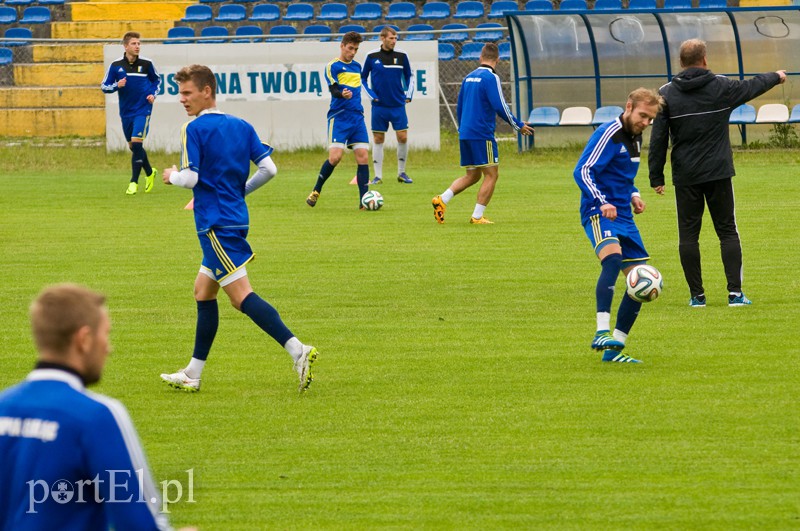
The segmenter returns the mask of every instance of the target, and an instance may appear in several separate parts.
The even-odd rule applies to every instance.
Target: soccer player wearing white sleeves
[[[242,119],[223,113],[216,108],[216,82],[213,72],[204,65],[191,65],[180,70],[174,77],[179,86],[180,101],[188,115],[196,118],[182,127],[181,169],[174,167],[163,170],[163,183],[193,189],[195,223],[203,254],[202,263],[194,285],[197,315],[194,351],[187,367],[172,374],[161,374],[161,378],[171,386],[184,391],[195,392],[200,390],[201,375],[216,334],[219,320],[217,298],[220,287],[225,291],[234,307],[246,315],[291,354],[299,380],[299,391],[305,391],[313,379],[311,367],[317,356],[317,349],[300,342],[282,321],[276,309],[254,292],[247,276],[246,264],[255,257],[246,239],[249,227],[249,215],[244,196],[268,182],[278,171],[270,156],[274,149],[261,142],[252,125]],[[257,172],[248,180],[251,160],[258,166]]]

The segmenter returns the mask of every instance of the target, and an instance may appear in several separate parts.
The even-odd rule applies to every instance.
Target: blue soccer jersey
[[[214,110],[205,110],[196,119],[183,126],[181,137],[182,146],[181,169],[189,168],[198,174],[198,180],[193,189],[195,222],[198,233],[203,233],[213,228],[224,228],[247,229],[249,225],[249,216],[245,200],[245,186],[250,170],[250,161],[256,163],[273,153],[273,148],[261,142],[252,125],[242,119]]]
[[[632,219],[631,201],[633,194],[639,192],[633,183],[638,170],[642,138],[641,134],[633,136],[624,130],[620,117],[600,126],[591,136],[574,170],[574,178],[582,192],[580,209],[582,222],[585,226],[591,216],[599,214],[601,205],[608,203],[616,207],[618,217]]]
[[[136,432],[124,406],[116,400],[86,391],[80,377],[66,370],[51,368],[39,368],[30,373],[26,381],[0,393],[0,530],[17,531],[52,529],[71,531],[114,529],[118,531],[170,529],[168,521],[161,511],[160,495],[155,487]]]
[[[463,140],[493,140],[496,125],[495,114],[506,121],[518,132],[525,124],[514,117],[504,99],[500,79],[491,67],[482,65],[464,78],[458,95],[457,114],[459,125],[459,138]]]
[[[101,90],[106,93],[119,92],[119,111],[122,118],[145,115],[150,115],[152,111],[152,104],[146,100],[149,95],[155,96],[159,90],[161,81],[153,63],[149,60],[140,56],[134,62],[129,62],[125,56],[110,65],[105,78],[101,85]],[[124,87],[118,87],[118,82],[123,79],[127,79]]]
[[[336,97],[332,97],[329,111],[327,117],[331,118],[343,112],[347,112],[358,113],[363,115],[364,111],[361,99],[362,80],[361,75],[361,66],[358,62],[354,61],[347,63],[339,59],[335,59],[326,65],[325,76],[328,86],[337,84],[340,90],[349,89],[352,93],[352,97],[348,99]]]
[[[369,86],[374,97],[371,104],[376,107],[401,107],[405,105],[407,100],[411,100],[413,95],[412,72],[408,57],[405,52],[396,48],[392,51],[387,51],[379,48],[368,53],[361,75],[363,86]]]

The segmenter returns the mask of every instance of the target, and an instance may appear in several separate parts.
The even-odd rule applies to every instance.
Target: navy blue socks
[[[331,175],[335,168],[327,159],[323,164],[321,168],[319,173],[317,182],[314,187],[314,190],[320,193],[325,182]]]
[[[252,292],[242,301],[240,310],[249,317],[263,330],[274,339],[283,347],[294,335],[285,325],[281,319],[276,309],[258,296],[255,292]]]
[[[197,301],[197,319],[194,351],[192,357],[201,360],[206,360],[218,329],[219,317],[217,299],[204,301]]]
[[[622,258],[621,254],[612,254],[603,259],[601,263],[602,269],[597,283],[596,290],[597,312],[601,312],[610,313],[614,293],[614,289],[617,278],[622,267]]]

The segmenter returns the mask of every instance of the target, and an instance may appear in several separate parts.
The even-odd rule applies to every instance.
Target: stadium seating
[[[610,121],[621,115],[625,110],[619,106],[600,106],[595,112],[590,125],[597,126]]]
[[[20,24],[43,24],[51,22],[51,14],[49,8],[44,6],[34,6],[25,8],[22,18],[19,21]]]
[[[499,59],[507,61],[511,59],[511,43],[507,41],[498,44],[499,55]]]
[[[756,110],[752,105],[744,104],[733,110],[730,116],[729,120],[729,124],[742,125],[755,123],[756,117]]]
[[[562,0],[559,6],[559,10],[566,10],[570,11],[577,10],[587,10],[588,8],[585,0]]]
[[[252,13],[248,20],[253,21],[270,22],[280,20],[280,8],[274,4],[258,4],[253,7]]]
[[[759,107],[755,122],[756,123],[783,123],[788,122],[790,116],[787,106],[783,104],[766,104]]]
[[[330,27],[323,25],[309,25],[304,28],[303,35],[320,35],[319,39],[313,39],[322,42],[327,42],[331,40],[330,36],[332,32]],[[302,39],[305,41],[310,39]]]
[[[366,27],[356,24],[346,24],[348,25],[342,25],[337,32],[343,34],[348,32],[353,31],[360,33],[366,33]]]
[[[328,3],[322,5],[319,16],[316,19],[320,21],[340,21],[348,18],[348,10],[347,5],[340,3]]]
[[[252,25],[244,25],[237,28],[234,35],[241,38],[234,39],[230,42],[237,43],[241,43],[262,42],[264,35],[263,31],[260,26]]]
[[[404,41],[427,41],[434,40],[434,36],[433,33],[424,33],[408,34],[404,33],[402,37]],[[406,31],[411,32],[424,32],[433,31],[433,26],[426,24],[413,24],[408,27]]]
[[[594,6],[594,10],[608,10],[623,9],[622,5],[621,0],[596,0]]]
[[[482,2],[473,0],[461,0],[456,6],[455,12],[452,18],[457,19],[479,19],[485,16],[484,6]]]
[[[382,30],[386,25],[380,24],[382,25],[376,25],[372,30],[373,33],[380,33]],[[395,25],[389,24],[388,26],[396,30],[395,31],[399,32],[399,27]],[[375,36],[371,36],[368,40],[379,40],[379,35],[373,35]]]
[[[630,0],[629,4],[628,9],[645,10],[652,10],[657,9],[656,0]]]
[[[7,28],[4,33],[4,38],[9,39],[15,39],[4,42],[4,46],[8,47],[23,46],[30,44],[30,39],[34,38],[30,29],[18,27],[16,28]]]
[[[227,4],[220,6],[218,15],[214,20],[218,22],[236,22],[245,20],[246,16],[246,9],[243,5],[235,4]]]
[[[4,47],[0,47],[0,66],[10,64],[13,62],[13,51],[9,48]]]
[[[229,33],[226,27],[222,26],[209,26],[201,29],[200,37],[227,37]],[[197,41],[205,44],[216,43],[223,43],[227,40],[222,38],[215,39],[212,39]]]
[[[563,110],[559,124],[560,126],[575,125],[591,125],[592,121],[592,111],[587,107],[578,106],[574,107],[568,107]]]
[[[185,15],[181,20],[185,22],[203,22],[210,21],[213,17],[213,12],[210,6],[199,4],[186,6]]]
[[[800,104],[798,104],[793,107],[789,120],[790,123],[800,123]]]
[[[465,31],[459,31],[457,32],[439,34],[439,42],[463,42],[469,39],[469,34]],[[442,28],[442,30],[465,30],[468,28],[466,24],[460,23],[453,23],[449,24],[445,24]]]
[[[186,39],[189,37],[195,37],[195,32],[192,27],[184,26],[179,27],[173,27],[168,30],[167,38],[164,42],[164,44],[188,44],[194,42]]]
[[[505,16],[505,12],[510,11],[518,11],[519,7],[516,1],[512,0],[500,0],[492,3],[491,9],[488,15],[488,18],[502,18]]]
[[[525,5],[525,11],[552,11],[554,8],[552,2],[549,0],[529,0]]]
[[[65,0],[38,0],[38,4],[41,5],[63,5],[65,4]]]
[[[280,37],[266,39],[265,42],[293,42],[294,38],[293,35],[298,35],[297,29],[292,26],[286,25],[279,25],[271,28],[269,34],[271,36],[278,36]]]
[[[451,15],[450,4],[446,2],[436,1],[431,1],[424,4],[419,19],[424,20],[444,20],[450,18]]]
[[[500,40],[504,37],[501,24],[490,22],[486,23],[478,24],[476,28],[483,31],[477,31],[473,36],[473,41],[482,43],[489,42],[495,42]]]
[[[380,4],[373,2],[364,2],[366,3],[356,4],[350,19],[355,21],[362,20],[366,21],[373,20],[379,20],[382,16],[382,8]]]
[[[475,61],[479,60],[481,51],[483,47],[483,44],[478,42],[468,42],[463,45],[462,49],[461,54],[458,58],[460,61],[475,60]]]
[[[4,6],[0,6],[0,24],[11,24],[17,22],[17,12],[15,8],[11,7]]]
[[[28,6],[32,4],[34,0],[6,0],[5,4],[8,6]]]
[[[438,59],[441,61],[447,61],[455,59],[455,48],[452,44],[439,42],[438,47]]]
[[[546,106],[533,108],[527,120],[527,123],[534,127],[539,126],[555,126],[559,125],[560,114],[558,109],[556,107]]]
[[[416,6],[411,2],[394,2],[389,5],[388,12],[386,16],[386,20],[410,20],[416,17]]]
[[[259,0],[233,0],[234,2],[239,3],[248,3],[261,1]]]
[[[284,21],[309,21],[314,19],[314,9],[312,5],[307,3],[290,3],[287,7],[286,12],[283,18]]]
[[[724,0],[699,0],[698,8],[723,8],[727,7],[727,2]]]
[[[691,9],[692,7],[691,0],[664,0],[664,9]]]
[[[220,3],[226,1],[224,0],[198,0],[202,3]]]

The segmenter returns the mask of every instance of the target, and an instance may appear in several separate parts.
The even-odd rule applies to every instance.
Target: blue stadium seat
[[[209,26],[201,29],[200,37],[227,37],[229,33],[226,27],[222,26]],[[227,41],[224,39],[221,38],[217,39],[213,39],[198,41],[205,44],[216,43],[223,43]]]
[[[623,107],[610,105],[612,106],[600,106],[595,112],[591,124],[597,126],[610,121],[621,115],[624,111]]]
[[[729,123],[738,125],[755,123],[756,119],[756,111],[754,106],[747,104],[743,104],[733,110],[729,119]]]
[[[610,10],[623,9],[622,5],[621,0],[596,0],[594,7],[595,10]]]
[[[347,19],[349,15],[347,5],[340,3],[328,3],[321,6],[320,14],[317,18],[317,20],[324,21],[339,21]]]
[[[262,42],[264,35],[263,31],[260,26],[252,25],[246,25],[237,27],[235,35],[242,38],[233,39],[231,42],[236,43],[241,43]]]
[[[793,107],[789,120],[789,123],[800,123],[800,104],[798,104]]]
[[[34,0],[6,0],[6,5],[11,6],[27,6],[32,4]]]
[[[566,10],[570,11],[579,10],[587,10],[588,8],[585,0],[562,0],[559,6],[559,10]]]
[[[330,36],[332,32],[330,27],[323,25],[309,25],[304,28],[303,35],[318,35],[320,36],[318,40],[321,42],[327,42],[331,40]],[[302,39],[306,41],[310,39]]]
[[[555,107],[544,106],[535,108],[532,110],[528,118],[527,123],[534,127],[539,126],[558,126],[560,119],[560,111]]]
[[[458,31],[458,32],[439,34],[439,42],[463,42],[470,39],[467,32]],[[468,26],[462,23],[451,23],[443,26],[441,30],[460,30],[462,29],[467,30]]]
[[[38,4],[41,5],[63,5],[65,4],[65,0],[38,0]]]
[[[456,5],[456,9],[452,18],[457,19],[479,19],[485,16],[484,4],[482,2],[474,0],[462,0]]]
[[[450,5],[449,3],[440,1],[432,1],[424,3],[419,19],[424,20],[443,20],[448,18],[451,16]]]
[[[245,20],[246,16],[246,9],[243,5],[235,4],[227,4],[220,6],[218,16],[213,20],[220,22],[236,22]]]
[[[664,0],[664,9],[691,9],[692,7],[691,0]]]
[[[5,30],[4,38],[11,39],[17,39],[4,42],[4,46],[8,47],[23,46],[30,44],[30,41],[33,37],[31,30],[27,28],[15,27],[17,28],[9,28]]]
[[[441,61],[447,61],[455,59],[455,49],[453,45],[449,43],[445,43],[439,42],[438,47],[438,59]]]
[[[0,6],[0,24],[11,24],[17,22],[17,12],[15,8],[11,7],[4,6]]]
[[[374,27],[372,31],[374,33],[380,33],[382,30],[386,25],[381,24]],[[395,31],[399,32],[399,27],[395,25],[389,24],[388,26],[393,28]],[[374,35],[376,36],[372,36],[367,40],[379,40],[379,35]]]
[[[392,2],[389,6],[388,12],[386,16],[386,20],[409,20],[416,17],[416,6],[411,2]]]
[[[478,42],[468,42],[463,45],[462,49],[461,54],[458,58],[460,61],[475,60],[475,61],[479,60],[481,51],[483,47],[483,44]]]
[[[405,41],[427,41],[434,40],[434,36],[433,33],[427,33],[407,34],[404,32],[401,38]],[[432,32],[434,28],[428,24],[413,24],[408,27],[406,31],[411,32]]]
[[[699,0],[698,8],[726,8],[727,4],[726,0]]]
[[[366,28],[364,26],[356,24],[346,24],[348,25],[343,25],[339,27],[338,33],[343,34],[353,31],[364,34],[366,32]]]
[[[508,0],[500,0],[492,3],[491,9],[489,15],[488,13],[488,18],[501,18],[505,16],[504,13],[508,11],[518,11],[519,7],[516,1]]]
[[[271,36],[280,36],[282,37],[266,39],[265,42],[293,42],[294,40],[293,35],[297,35],[297,30],[293,26],[285,25],[280,25],[271,27],[269,34]]]
[[[224,0],[198,0],[202,3],[220,3],[226,1]]]
[[[10,64],[13,62],[13,51],[9,48],[4,47],[0,47],[0,66]]]
[[[476,29],[482,30],[475,33],[472,39],[473,41],[482,43],[489,42],[495,42],[500,40],[504,37],[501,24],[490,22],[488,23],[483,23],[476,26]]]
[[[261,1],[259,0],[233,0],[234,2],[239,3],[249,3]]]
[[[525,11],[552,11],[554,8],[552,2],[549,0],[529,0],[525,5]]]
[[[630,0],[629,4],[628,9],[643,10],[655,10],[657,7],[656,0]]]
[[[201,22],[210,21],[213,17],[213,12],[211,7],[207,5],[198,4],[194,5],[186,6],[185,16],[181,20],[185,22]]]
[[[274,4],[258,4],[253,7],[252,13],[248,20],[253,21],[272,22],[280,19],[280,8]]]
[[[507,41],[499,44],[498,46],[499,54],[499,58],[502,60],[511,60],[511,43]]]
[[[366,21],[373,20],[379,20],[382,16],[382,8],[380,4],[373,2],[364,2],[366,3],[356,4],[354,8],[353,13],[350,18],[352,20],[362,20]]]
[[[308,21],[314,19],[314,9],[312,5],[307,3],[290,3],[287,7],[286,12],[283,18],[284,21]]]
[[[43,24],[51,22],[51,14],[49,8],[44,6],[32,6],[24,9],[22,18],[19,21],[20,24]]]
[[[164,44],[188,44],[193,42],[193,41],[185,39],[189,37],[195,37],[195,32],[192,27],[184,26],[170,28],[168,31],[167,38],[164,42]]]

